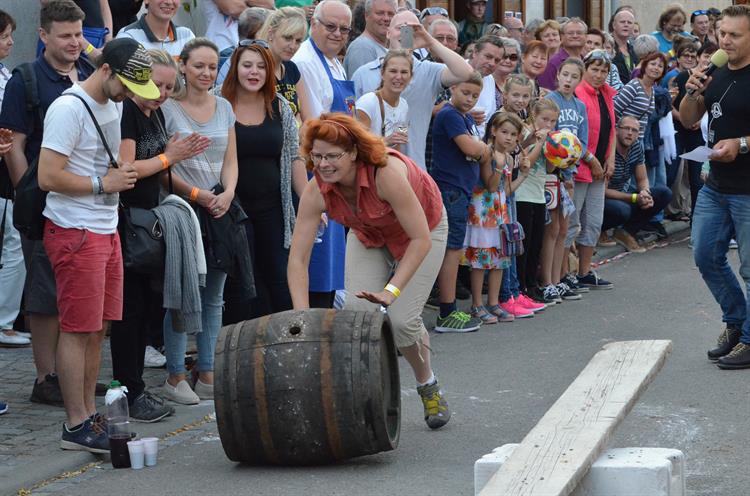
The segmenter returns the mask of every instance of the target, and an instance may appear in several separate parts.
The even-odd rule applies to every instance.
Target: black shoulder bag
[[[163,274],[166,248],[162,228],[158,219],[152,210],[133,207],[125,207],[120,203],[118,228],[121,239],[123,264],[125,269],[144,274]],[[78,95],[72,94],[84,104],[94,124],[110,160],[110,166],[117,168],[117,162],[91,109],[86,101]],[[172,190],[171,170],[168,169],[170,193]]]

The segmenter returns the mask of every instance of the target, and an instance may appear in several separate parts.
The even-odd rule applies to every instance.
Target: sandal
[[[488,310],[483,306],[477,306],[475,307],[471,307],[471,317],[479,318],[482,322],[482,324],[494,324],[498,322],[498,318],[494,315],[488,312]]]
[[[508,312],[502,308],[498,305],[493,305],[487,309],[490,313],[496,316],[498,322],[511,322],[515,320],[514,315]]]

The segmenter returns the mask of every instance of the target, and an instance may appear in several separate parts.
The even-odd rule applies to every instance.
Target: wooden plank
[[[630,410],[641,393],[662,367],[672,347],[671,340],[642,340],[609,343],[593,357],[586,367],[525,438],[510,458],[492,478],[481,492],[479,496],[566,496],[574,490],[603,449],[614,429]]]

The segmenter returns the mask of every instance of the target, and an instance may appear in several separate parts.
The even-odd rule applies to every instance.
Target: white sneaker
[[[214,400],[214,384],[206,384],[198,379],[195,384],[194,390],[195,392],[201,400]]]
[[[144,367],[153,368],[160,368],[165,366],[166,362],[166,357],[157,350],[151,346],[147,346],[145,349],[144,360]]]
[[[0,330],[0,346],[11,347],[18,347],[27,346],[31,344],[31,340],[27,338],[20,335],[14,330],[6,329],[8,330]]]
[[[164,396],[170,400],[180,404],[192,405],[200,403],[200,399],[190,387],[186,380],[182,380],[175,386],[173,386],[166,381],[163,386]]]

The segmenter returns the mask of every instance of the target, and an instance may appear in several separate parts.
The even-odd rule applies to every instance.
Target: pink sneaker
[[[534,312],[529,309],[523,307],[512,297],[504,303],[500,303],[500,307],[507,312],[511,313],[516,318],[530,318],[534,316]]]
[[[524,294],[520,294],[516,301],[520,305],[524,308],[531,310],[535,313],[541,311],[542,311],[546,308],[546,304],[536,302]]]

